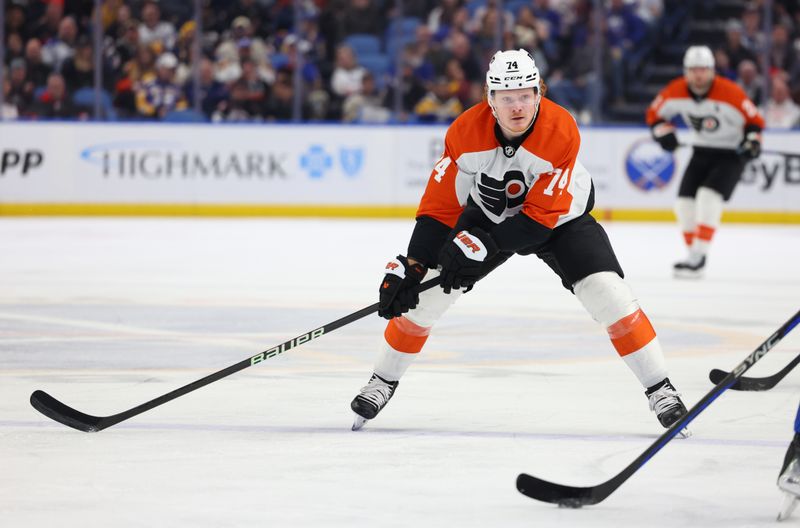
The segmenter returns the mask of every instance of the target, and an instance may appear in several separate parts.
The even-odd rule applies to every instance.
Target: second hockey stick
[[[95,416],[86,414],[63,403],[44,391],[36,390],[30,396],[31,405],[46,416],[65,425],[84,432],[98,432],[177,398],[230,375],[283,353],[290,349],[313,340],[378,311],[378,302],[337,320],[293,338],[267,350],[149,401],[117,414],[106,416]],[[437,285],[440,280],[438,276],[421,284],[419,288],[420,293]]]
[[[776,385],[792,370],[800,363],[800,354],[785,367],[778,372],[770,376],[757,378],[753,377],[741,377],[735,384],[730,387],[731,390],[746,391],[764,391],[772,389]],[[718,369],[714,369],[709,372],[709,378],[713,384],[717,384],[728,375],[728,372]]]
[[[789,333],[792,329],[800,323],[800,311],[799,311],[741,362],[679,420],[675,423],[626,468],[609,480],[595,486],[581,487],[564,485],[548,481],[523,473],[518,476],[516,484],[518,490],[526,496],[545,502],[554,503],[564,507],[576,508],[599,503],[610,495],[647,462],[718,397],[735,383],[750,368]]]

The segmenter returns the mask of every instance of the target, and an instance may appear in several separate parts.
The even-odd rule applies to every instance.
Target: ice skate
[[[668,428],[683,417],[688,411],[680,398],[680,394],[666,377],[663,381],[647,389],[645,393],[648,398],[650,410],[655,412],[659,421],[663,427]],[[688,438],[692,434],[687,428],[683,428],[679,434],[684,438]]]
[[[800,463],[796,457],[789,463],[781,473],[777,482],[778,487],[784,492],[784,500],[777,517],[778,522],[787,519],[795,509],[800,501]]]
[[[699,279],[703,277],[706,261],[706,257],[703,255],[690,254],[687,259],[675,263],[673,269],[675,278]]]
[[[373,374],[367,385],[365,385],[351,403],[351,409],[355,412],[356,416],[352,428],[353,431],[361,429],[367,422],[375,417],[379,413],[392,397],[400,381],[388,381],[375,374]]]

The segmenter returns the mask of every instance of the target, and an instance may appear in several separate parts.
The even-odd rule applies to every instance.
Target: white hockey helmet
[[[683,60],[683,65],[684,69],[695,68],[709,68],[713,69],[715,66],[715,62],[713,53],[709,47],[700,45],[702,46],[690,46],[686,51]]]
[[[489,92],[499,90],[508,90],[533,87],[539,92],[540,84],[540,73],[531,55],[523,49],[516,50],[498,51],[490,61],[488,70],[486,74],[486,84]]]

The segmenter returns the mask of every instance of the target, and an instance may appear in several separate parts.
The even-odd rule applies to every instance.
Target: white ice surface
[[[798,371],[768,393],[725,393],[692,423],[693,439],[673,441],[603,503],[580,510],[565,510],[521,496],[513,485],[519,471],[573,485],[593,485],[612,477],[646,449],[662,431],[649,409],[641,387],[616,354],[605,335],[546,266],[534,257],[515,257],[460,300],[442,320],[386,410],[361,432],[351,432],[350,400],[368,378],[384,324],[374,315],[99,433],[80,433],[49,420],[28,405],[29,393],[40,388],[85,412],[102,415],[123,411],[375,302],[383,263],[405,249],[412,222],[311,220],[21,219],[0,219],[0,527],[308,526],[611,527],[729,527],[772,526],[782,498],[774,482],[787,445],[798,400]],[[712,388],[706,376],[711,368],[732,368],[800,308],[800,227],[724,225],[716,237],[705,281],[676,281],[670,277],[671,264],[683,251],[673,224],[606,224],[628,279],[661,337],[672,379],[691,406]],[[777,371],[800,352],[799,328],[747,373],[760,377]]]

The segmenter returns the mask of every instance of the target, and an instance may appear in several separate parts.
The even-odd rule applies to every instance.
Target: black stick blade
[[[712,369],[709,373],[709,378],[711,382],[715,385],[719,384],[724,378],[728,376],[729,372],[724,371],[719,369]],[[736,390],[743,390],[742,386],[739,379],[729,389]],[[748,390],[753,390],[752,388]]]
[[[606,498],[600,494],[598,487],[582,487],[568,486],[542,480],[534,476],[523,473],[518,476],[516,483],[518,491],[529,497],[540,501],[557,504],[561,507],[570,508],[579,508],[585,505],[594,505]]]
[[[83,413],[64,404],[40,389],[31,393],[30,402],[32,406],[44,415],[56,421],[75,429],[85,432],[96,432],[103,429],[102,418]]]

